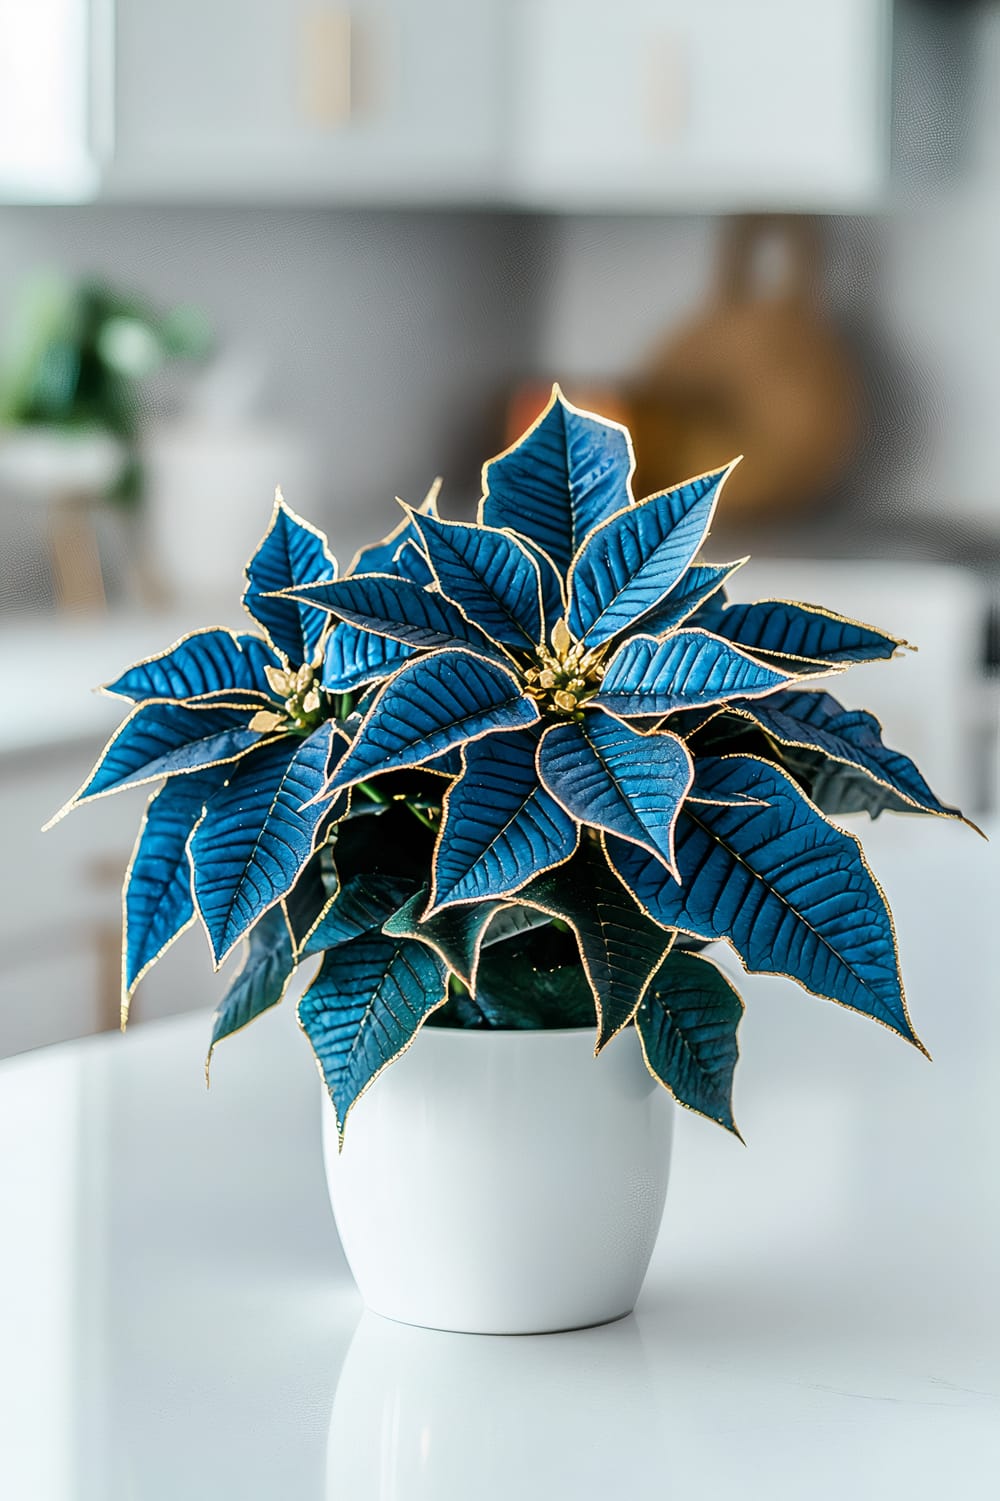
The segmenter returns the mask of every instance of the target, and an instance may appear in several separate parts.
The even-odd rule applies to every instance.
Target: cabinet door
[[[887,167],[890,76],[888,0],[685,0],[516,0],[515,44],[518,91],[512,165],[516,193],[525,200],[553,207],[828,209],[864,206],[878,193]]]
[[[488,196],[494,183],[499,144],[498,7],[493,0],[357,0],[341,6],[310,0],[131,0],[117,7],[116,152],[105,189],[111,197],[272,200],[443,201]]]

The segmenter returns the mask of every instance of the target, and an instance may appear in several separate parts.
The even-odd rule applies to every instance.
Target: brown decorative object
[[[805,507],[833,484],[852,455],[859,428],[859,382],[849,354],[818,303],[821,262],[818,229],[814,220],[794,216],[734,218],[724,225],[718,277],[708,304],[691,322],[662,341],[627,393],[637,451],[642,457],[636,493],[648,494],[674,481],[678,475],[692,476],[716,468],[741,452],[746,460],[727,483],[721,521],[735,524],[773,518]],[[761,286],[765,249],[779,249],[784,266],[774,287]]]

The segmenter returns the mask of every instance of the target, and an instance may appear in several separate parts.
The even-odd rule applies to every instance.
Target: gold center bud
[[[582,644],[573,640],[565,621],[561,619],[553,629],[551,650],[543,645],[538,648],[536,664],[525,672],[525,692],[537,702],[540,708],[570,715],[576,713],[588,699],[596,693],[603,677],[602,649],[586,650]]]
[[[304,665],[296,670],[266,666],[265,673],[269,687],[276,697],[284,700],[284,711],[261,710],[250,721],[250,728],[261,733],[272,733],[277,731],[306,733],[316,727],[322,717],[320,692],[317,678],[322,663],[318,661]]]

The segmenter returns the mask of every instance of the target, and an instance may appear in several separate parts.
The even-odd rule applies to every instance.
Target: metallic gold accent
[[[560,620],[553,631],[551,649],[543,643],[537,649],[536,665],[522,670],[524,694],[539,703],[542,708],[572,715],[598,691],[603,674],[604,647],[586,651],[581,643],[574,641],[564,621]]]

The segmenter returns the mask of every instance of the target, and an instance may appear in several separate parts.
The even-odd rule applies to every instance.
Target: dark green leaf
[[[739,1135],[733,1119],[731,1098],[733,1074],[738,1057],[737,1031],[744,1005],[732,984],[711,961],[676,948],[665,958],[635,1016],[649,1070],[680,1102]]]
[[[576,934],[584,970],[592,990],[599,1020],[597,1052],[632,1019],[646,988],[670,944],[670,935],[644,914],[607,865],[603,852],[593,840],[586,840],[571,861],[531,883],[521,894],[521,900],[567,922]]]
[[[485,949],[481,953],[474,1001],[491,1028],[534,1030],[593,1026],[595,1018],[594,997],[569,935],[556,955],[549,936],[536,931]]]
[[[427,1016],[447,999],[447,969],[441,960],[425,946],[405,938],[392,938],[378,932],[368,932],[327,952],[317,975],[299,1003],[298,1014],[320,1064],[336,1112],[341,1140],[352,1105],[384,1069],[408,1047]]]
[[[246,1026],[261,1014],[281,1001],[296,967],[293,955],[290,936],[283,910],[278,906],[264,914],[248,936],[246,961],[213,1017],[211,1041],[206,1067],[207,1072],[214,1049],[218,1042]]]

